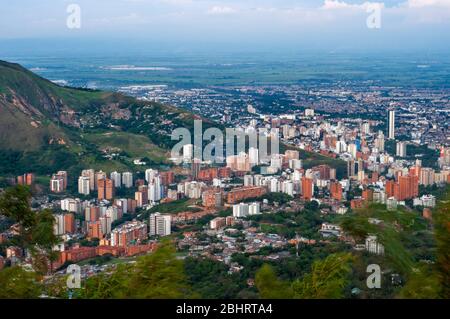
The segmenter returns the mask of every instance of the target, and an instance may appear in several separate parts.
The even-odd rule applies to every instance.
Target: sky
[[[135,46],[178,48],[248,49],[311,50],[317,49],[333,51],[358,50],[375,51],[380,50],[407,51],[411,50],[450,51],[450,0],[387,0],[376,2],[356,0],[186,0],[24,0],[18,1],[0,0],[0,48],[18,49],[24,46],[62,46],[66,47],[87,46],[92,48],[104,42],[104,48],[117,47],[117,43],[124,43],[123,48]],[[67,11],[70,4],[76,4],[80,10],[80,28],[68,28],[67,21],[74,11]],[[372,18],[372,27],[368,27],[368,17]]]

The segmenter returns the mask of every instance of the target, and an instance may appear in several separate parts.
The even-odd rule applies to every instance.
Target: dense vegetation
[[[429,225],[414,212],[401,209],[395,212],[387,212],[383,206],[375,205],[342,217],[341,223],[345,230],[357,240],[363,239],[368,234],[376,234],[385,247],[385,256],[370,255],[364,252],[353,252],[346,244],[338,242],[324,244],[293,246],[288,256],[279,260],[268,261],[261,258],[277,251],[270,248],[264,249],[255,255],[233,254],[232,262],[243,267],[241,271],[230,273],[228,266],[221,262],[195,257],[189,257],[183,260],[178,258],[175,248],[170,241],[163,241],[156,253],[138,258],[136,263],[120,263],[108,272],[91,277],[83,282],[83,288],[74,292],[75,298],[349,298],[353,296],[351,289],[356,288],[363,292],[359,298],[401,297],[406,298],[449,298],[449,250],[450,238],[447,226],[450,220],[449,201],[440,203],[433,216],[434,236]],[[0,198],[0,211],[4,219],[20,224],[20,234],[9,243],[30,249],[33,255],[33,272],[26,271],[19,267],[8,267],[0,272],[1,298],[34,298],[43,294],[63,298],[68,298],[64,277],[43,283],[41,279],[47,271],[45,260],[52,260],[51,249],[57,241],[52,232],[53,220],[49,211],[35,212],[31,211],[28,204],[30,193],[26,187],[18,186],[5,192]],[[311,211],[294,214],[282,213],[252,217],[260,223],[277,223],[283,225],[290,219],[300,218],[298,227],[318,229],[318,208],[310,207]],[[378,264],[387,271],[383,275],[383,289],[369,291],[365,288],[366,266],[373,263]],[[382,226],[368,222],[368,218],[376,218],[384,220]],[[398,273],[402,284],[395,284],[390,276]],[[109,262],[110,258],[102,258],[101,262]]]

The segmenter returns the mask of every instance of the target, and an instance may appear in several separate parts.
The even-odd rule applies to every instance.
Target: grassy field
[[[106,148],[113,149],[117,149],[125,152],[133,158],[142,158],[147,157],[153,161],[159,163],[164,163],[168,157],[167,151],[164,150],[153,144],[146,136],[123,132],[112,132],[89,133],[83,135],[85,139],[94,144],[98,145],[100,150]]]
[[[78,263],[79,266],[83,266],[88,265],[95,262],[95,264],[100,265],[114,265],[123,264],[135,261],[137,258],[137,256],[120,258],[112,257],[107,259],[103,257],[99,256],[85,260],[82,261]]]

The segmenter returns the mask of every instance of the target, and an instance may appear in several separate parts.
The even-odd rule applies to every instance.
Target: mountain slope
[[[145,102],[117,93],[61,87],[31,72],[17,64],[0,61],[0,153],[3,153],[3,158],[14,158],[18,156],[22,159],[32,158],[39,162],[39,157],[32,157],[47,152],[50,159],[53,152],[77,155],[79,164],[85,162],[91,163],[100,162],[110,150],[123,154],[122,158],[113,160],[120,161],[120,165],[128,166],[132,159],[126,156],[138,156],[141,152],[143,157],[154,157],[160,162],[172,144],[170,137],[172,130],[178,127],[192,128],[195,115],[174,107],[151,102]],[[120,132],[111,136],[105,135],[112,132]]]

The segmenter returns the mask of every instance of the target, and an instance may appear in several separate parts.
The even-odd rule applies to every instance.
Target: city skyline
[[[450,130],[450,0],[386,0],[380,3],[361,0],[74,0],[25,1],[3,5],[0,14],[0,299],[175,299],[175,306],[156,305],[176,314],[219,315],[219,307],[190,305],[193,299],[223,300],[220,315],[281,314],[275,299],[291,299],[297,310],[304,300],[348,299],[352,302],[361,299],[449,299]],[[329,310],[336,314],[336,302]]]

